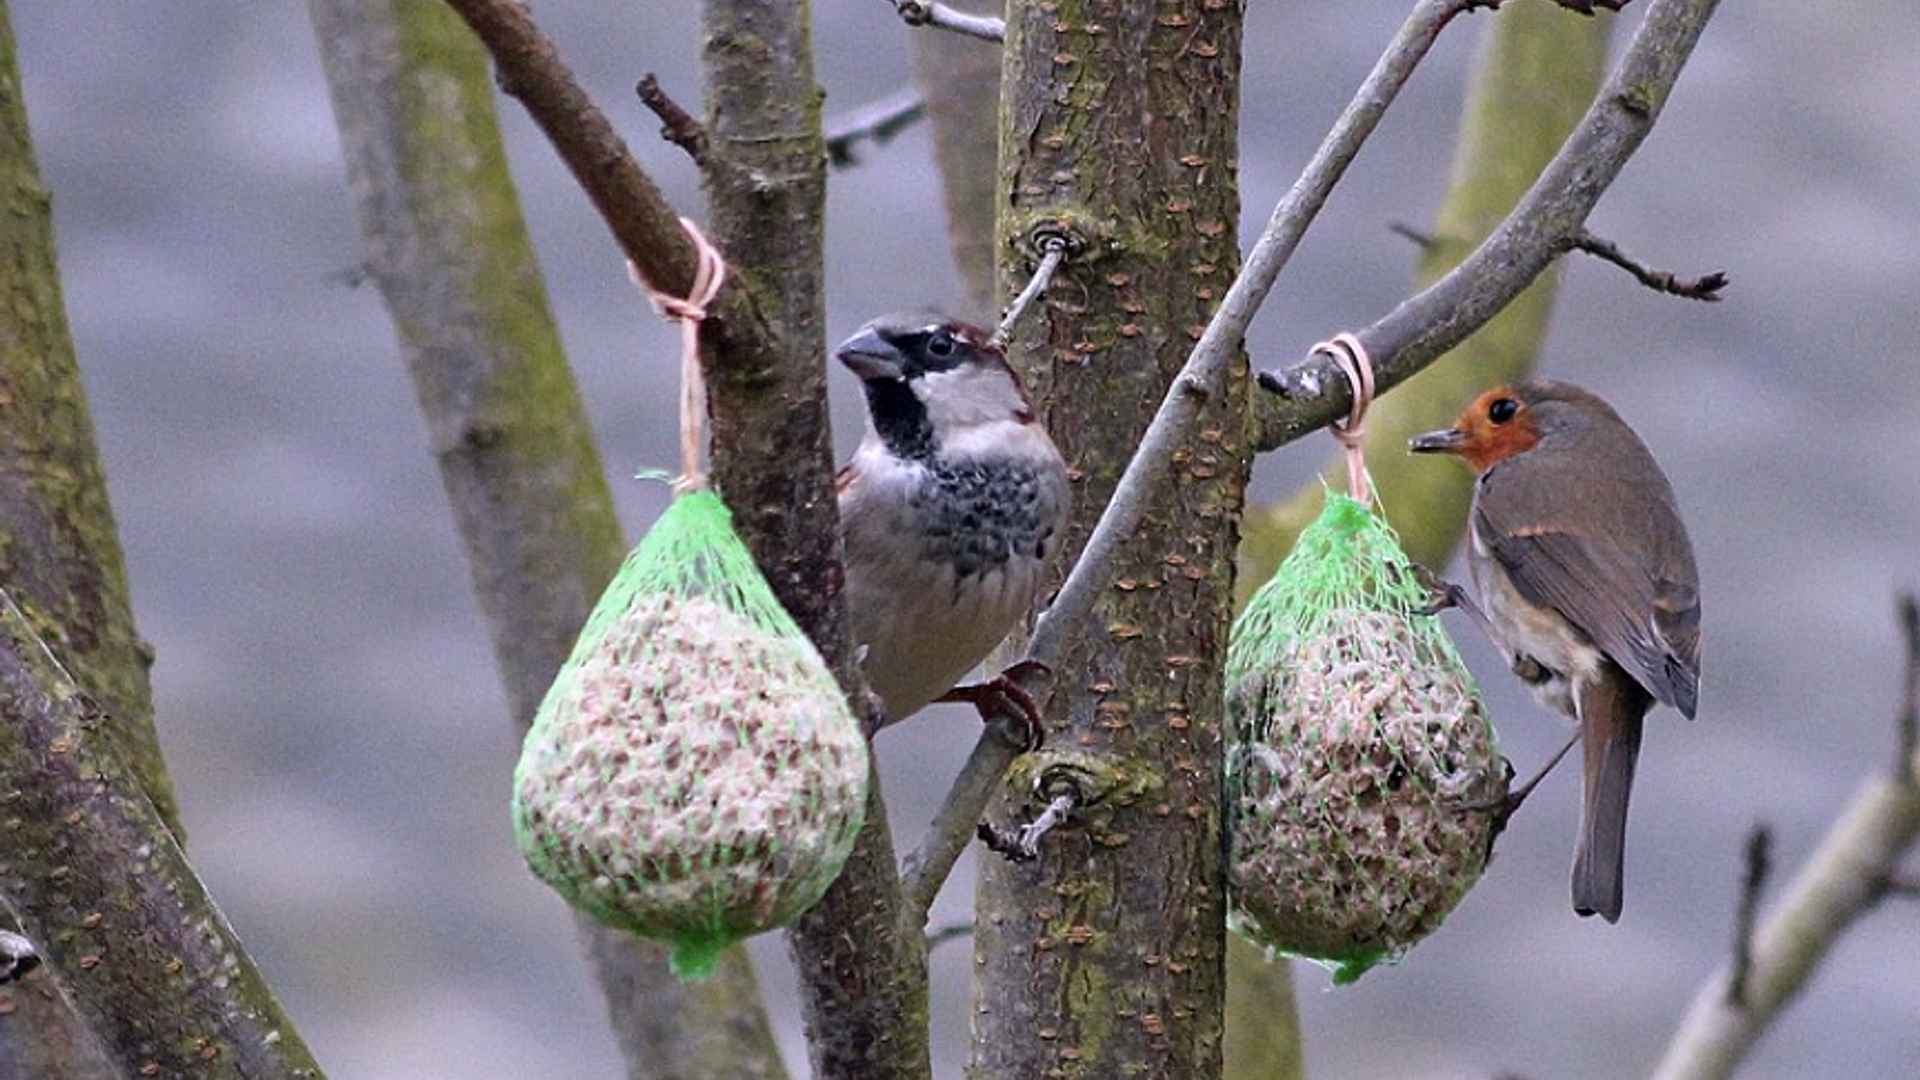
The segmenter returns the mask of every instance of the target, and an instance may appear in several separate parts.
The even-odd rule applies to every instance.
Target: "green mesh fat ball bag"
[[[675,942],[670,966],[682,978],[704,978],[727,946],[745,936],[790,923],[815,903],[839,874],[864,820],[869,772],[868,745],[839,688],[815,649],[777,600],[732,528],[730,513],[717,495],[704,488],[678,497],[630,555],[596,606],[531,725],[514,776],[513,817],[519,844],[534,873],[578,908],[611,927]]]
[[[1236,740],[1227,761],[1229,864],[1233,924],[1244,936],[1279,953],[1313,959],[1334,969],[1336,983],[1350,982],[1375,964],[1396,957],[1435,929],[1482,873],[1494,831],[1489,805],[1505,793],[1506,769],[1474,683],[1435,617],[1415,612],[1429,600],[1388,525],[1361,502],[1329,490],[1321,517],[1305,529],[1275,577],[1257,592],[1234,625],[1227,661],[1227,709]]]

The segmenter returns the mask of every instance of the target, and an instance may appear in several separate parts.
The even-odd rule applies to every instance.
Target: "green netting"
[[[1416,613],[1430,599],[1386,523],[1360,502],[1330,491],[1320,518],[1305,529],[1274,578],[1257,592],[1235,624],[1227,661],[1227,707],[1235,739],[1226,761],[1233,926],[1247,937],[1276,952],[1313,959],[1335,968],[1335,982],[1350,982],[1375,964],[1395,957],[1437,927],[1483,871],[1493,835],[1491,806],[1505,791],[1506,771],[1475,685],[1436,617]]]
[[[772,592],[733,530],[728,509],[712,491],[698,490],[676,499],[625,562],[597,604],[531,725],[515,772],[513,810],[518,842],[533,871],[575,906],[610,926],[675,942],[672,969],[686,979],[706,976],[724,948],[744,936],[789,923],[817,901],[840,871],[864,820],[869,768],[867,743],[831,673]]]

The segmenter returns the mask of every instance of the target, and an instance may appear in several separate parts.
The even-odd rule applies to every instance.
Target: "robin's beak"
[[[836,357],[862,380],[898,380],[904,377],[903,358],[898,349],[870,329],[865,329],[841,344],[836,351]]]
[[[1465,444],[1467,437],[1465,433],[1457,429],[1445,429],[1420,435],[1410,440],[1409,449],[1411,453],[1457,453]]]

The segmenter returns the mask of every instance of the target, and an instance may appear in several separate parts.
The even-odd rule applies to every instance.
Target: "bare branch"
[[[1582,251],[1626,270],[1644,285],[1656,291],[1685,298],[1711,302],[1721,299],[1720,291],[1728,284],[1728,276],[1722,271],[1714,271],[1695,278],[1681,278],[1669,271],[1661,271],[1646,267],[1625,254],[1617,245],[1582,229],[1564,243],[1565,249]]]
[[[923,926],[927,914],[963,849],[976,836],[980,814],[1021,749],[1006,736],[1006,724],[990,724],[986,726],[918,847],[902,861],[901,875],[905,901],[904,916],[915,926]]]
[[[1790,1000],[1804,987],[1840,935],[1883,898],[1893,893],[1890,884],[1900,879],[1895,866],[1920,838],[1920,783],[1914,783],[1915,763],[1910,756],[1899,775],[1868,777],[1784,893],[1772,915],[1751,936],[1745,960],[1733,959],[1700,987],[1654,1075],[1655,1080],[1695,1080],[1730,1077],[1756,1041]],[[1907,637],[1909,663],[1902,712],[1913,694],[1919,666],[1913,662],[1915,634]],[[1901,605],[1903,628],[1912,601],[1904,596]]]
[[[22,978],[40,966],[42,961],[31,940],[19,934],[8,931],[0,931],[0,986]]]
[[[1035,299],[1044,293],[1061,264],[1069,257],[1070,244],[1063,236],[1051,235],[1040,241],[1044,254],[1028,283],[1014,299],[990,339],[995,344],[1002,347],[1009,340],[1016,324]]]
[[[1581,229],[1592,209],[1652,127],[1719,0],[1654,0],[1630,47],[1585,118],[1508,218],[1466,259],[1442,279],[1357,334],[1375,361],[1376,384],[1382,392],[1401,383],[1481,327],[1533,281]],[[1256,399],[1257,448],[1270,450],[1327,425],[1350,408],[1350,390],[1331,360],[1310,355],[1286,372],[1261,375],[1261,384],[1276,393]]]
[[[652,72],[643,76],[636,86],[636,95],[662,122],[661,137],[684,150],[695,164],[705,166],[707,158],[707,136],[703,125],[667,93]]]
[[[926,117],[926,103],[917,90],[907,88],[879,101],[860,107],[845,115],[828,119],[825,124],[825,139],[830,162],[834,167],[847,167],[857,163],[853,148],[860,140],[871,140],[877,145],[884,145],[901,132]]]
[[[693,283],[697,262],[694,248],[679,224],[679,215],[650,177],[641,170],[623,140],[578,83],[550,40],[537,28],[525,6],[515,0],[445,0],[487,46],[496,66],[496,81],[504,92],[518,99],[549,140],[608,225],[624,253],[656,290],[669,295],[685,295]],[[734,276],[723,291],[702,327],[703,341],[728,362],[769,370],[780,362],[774,335],[753,309],[750,296]]]
[[[1902,699],[1897,722],[1897,756],[1895,762],[1894,775],[1910,785],[1920,785],[1920,604],[1911,590],[1901,595],[1897,610],[1903,639],[1905,659]]]
[[[1431,234],[1421,230],[1407,222],[1395,221],[1388,224],[1388,231],[1392,234],[1410,242],[1423,251],[1432,248],[1437,239]]]
[[[908,26],[923,26],[952,31],[984,41],[998,43],[1004,40],[1004,23],[1001,19],[970,14],[933,0],[887,0]]]
[[[1752,965],[1752,940],[1761,898],[1770,873],[1772,833],[1766,825],[1760,824],[1750,832],[1745,853],[1745,869],[1737,912],[1735,945],[1732,968],[1728,986],[1728,1004],[1735,1008],[1745,1008],[1748,981]]]

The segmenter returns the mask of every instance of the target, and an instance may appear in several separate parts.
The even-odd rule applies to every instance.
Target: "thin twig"
[[[1595,204],[1651,129],[1719,0],[1653,0],[1631,45],[1594,104],[1529,191],[1479,247],[1443,278],[1357,334],[1375,361],[1377,388],[1382,392],[1401,383],[1455,346],[1501,311],[1556,258],[1567,238],[1579,232]],[[1277,393],[1256,396],[1256,449],[1270,450],[1327,425],[1350,408],[1350,390],[1330,360],[1311,354],[1286,371],[1260,376],[1261,385]]]
[[[860,107],[843,116],[829,118],[825,124],[825,140],[830,162],[834,167],[847,167],[857,163],[853,148],[860,140],[871,140],[877,145],[884,145],[901,132],[923,119],[926,114],[925,100],[916,89],[906,88],[877,102]]]
[[[1431,234],[1417,228],[1409,223],[1398,221],[1388,223],[1388,231],[1392,234],[1407,240],[1423,251],[1431,248],[1436,242],[1436,238]]]
[[[1004,41],[1004,23],[1001,19],[970,14],[931,0],[887,0],[908,26],[923,26],[952,31],[982,40],[997,43]]]
[[[919,847],[902,859],[903,918],[916,927],[924,925],[925,917],[962,851],[976,834],[981,813],[1020,750],[1003,734],[1004,725],[988,724],[981,735],[931,823]]]
[[[1897,608],[1904,646],[1905,661],[1902,700],[1897,722],[1897,755],[1894,772],[1895,777],[1910,785],[1920,785],[1920,602],[1911,590],[1900,596]]]
[[[1069,254],[1069,243],[1060,237],[1050,237],[1042,241],[1043,256],[1028,283],[1013,301],[989,340],[994,346],[1003,348],[1010,339],[1015,325],[1035,299],[1044,293],[1052,278]]]
[[[1669,271],[1656,270],[1643,265],[1624,253],[1616,244],[1582,229],[1563,243],[1564,250],[1579,250],[1624,269],[1644,285],[1656,291],[1671,295],[1708,302],[1718,301],[1728,281],[1727,273],[1716,270],[1695,278],[1681,278]]]
[[[11,983],[25,976],[40,966],[42,961],[31,940],[22,935],[9,931],[0,930],[0,985]]]
[[[940,946],[971,937],[974,931],[973,922],[950,924],[926,933],[926,946],[929,953]]]
[[[1887,896],[1909,899],[1920,899],[1920,876],[1899,871],[1890,871],[1882,877],[1881,890]]]
[[[649,72],[643,76],[636,86],[636,95],[662,122],[661,134],[663,138],[679,147],[698,165],[706,165],[708,140],[704,126],[665,91],[655,74]]]
[[[1764,824],[1758,824],[1750,831],[1745,850],[1745,867],[1737,911],[1735,940],[1732,966],[1727,988],[1727,1001],[1730,1008],[1745,1009],[1747,1000],[1747,987],[1752,965],[1753,935],[1761,899],[1770,873],[1772,837],[1771,830]]]
[[[1029,859],[1037,858],[1041,841],[1052,829],[1068,820],[1077,804],[1077,798],[1069,793],[1054,797],[1035,820],[1020,827],[1017,833],[1017,840],[1020,850]]]

